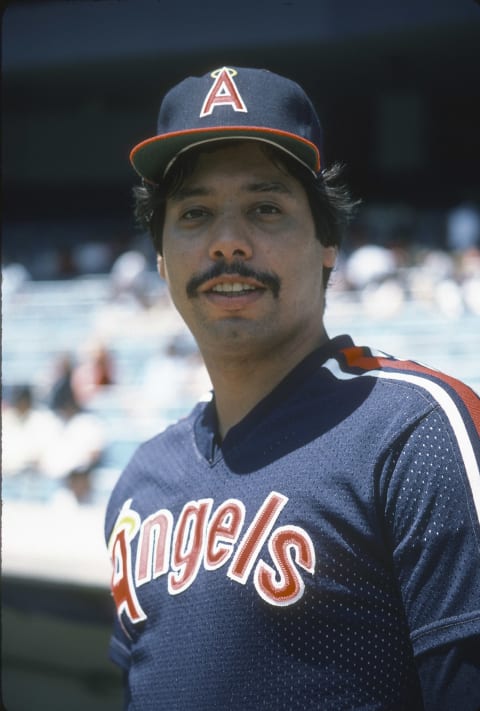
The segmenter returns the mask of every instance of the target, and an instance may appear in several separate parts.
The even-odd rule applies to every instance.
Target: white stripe
[[[473,447],[462,417],[454,401],[441,385],[417,375],[378,370],[372,370],[363,372],[360,376],[370,376],[392,380],[406,381],[426,389],[445,411],[457,440],[464,464],[478,518],[480,523],[480,472]],[[331,359],[324,364],[337,378],[345,380],[359,377],[358,375],[344,372],[335,359]]]
[[[337,379],[344,380],[354,379],[358,377],[358,374],[354,374],[346,372],[341,369],[337,360],[332,358],[325,362],[324,365]]]

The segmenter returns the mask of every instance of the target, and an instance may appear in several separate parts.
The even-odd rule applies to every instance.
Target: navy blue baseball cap
[[[320,122],[312,103],[304,91],[296,82],[264,69],[229,67],[222,67],[199,77],[188,77],[170,90],[163,99],[159,113],[156,135],[141,142],[131,150],[130,159],[134,168],[147,182],[160,183],[177,157],[188,149],[207,143],[224,139],[250,139],[268,143],[286,152],[316,174],[320,171],[322,163],[322,131]]]

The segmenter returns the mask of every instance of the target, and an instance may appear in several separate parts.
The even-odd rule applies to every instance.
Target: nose
[[[252,246],[246,226],[242,224],[241,218],[237,216],[229,216],[218,220],[214,228],[212,239],[209,248],[209,254],[211,259],[216,261],[222,259],[226,261],[230,261],[238,258],[246,260],[250,259],[253,253]]]

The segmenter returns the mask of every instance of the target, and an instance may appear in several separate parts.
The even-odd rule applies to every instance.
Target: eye
[[[181,214],[181,220],[191,221],[200,219],[207,216],[208,212],[206,209],[199,207],[193,207],[195,208],[190,208]]]
[[[282,213],[278,206],[270,203],[261,203],[254,208],[254,213],[258,215],[277,215]]]

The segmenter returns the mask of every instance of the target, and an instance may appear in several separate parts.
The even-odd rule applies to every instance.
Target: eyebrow
[[[179,202],[185,199],[196,197],[208,196],[212,192],[206,188],[198,187],[182,187],[177,190],[171,195],[171,199],[175,202]]]
[[[285,194],[291,194],[291,190],[282,182],[274,181],[257,181],[245,184],[241,189],[242,191],[254,193],[263,192],[269,192]],[[193,186],[191,187],[186,186],[178,189],[172,197],[175,202],[179,202],[186,199],[197,197],[205,197],[211,195],[213,191],[205,187],[198,186],[198,187]]]
[[[275,192],[287,194],[291,194],[291,190],[283,182],[275,181],[259,181],[247,185],[246,187],[247,191],[254,192]]]

